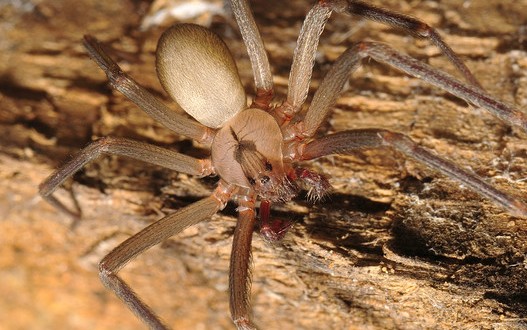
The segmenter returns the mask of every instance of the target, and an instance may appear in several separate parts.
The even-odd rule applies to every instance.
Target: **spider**
[[[527,130],[527,118],[523,113],[489,95],[481,86],[462,61],[432,27],[420,20],[354,0],[319,0],[306,16],[297,42],[290,74],[286,100],[279,104],[272,103],[274,95],[269,61],[247,0],[229,0],[251,61],[256,89],[255,97],[249,106],[235,63],[226,45],[216,34],[201,26],[190,24],[176,24],[163,33],[159,41],[156,53],[156,68],[163,88],[191,118],[179,114],[168,107],[129,77],[107,54],[95,38],[88,35],[84,37],[84,45],[93,59],[105,73],[113,86],[155,119],[173,131],[211,147],[210,157],[199,159],[149,144],[122,138],[104,137],[90,144],[40,184],[40,194],[51,203],[74,218],[80,218],[80,209],[70,210],[53,196],[53,192],[68,178],[86,164],[102,154],[125,156],[180,172],[198,176],[218,175],[217,186],[210,196],[163,217],[126,240],[110,252],[99,264],[100,279],[146,324],[153,329],[167,329],[160,319],[117,274],[128,262],[149,248],[193,225],[209,218],[224,208],[229,201],[237,202],[239,216],[234,233],[229,276],[230,311],[233,322],[240,329],[253,329],[249,300],[251,278],[250,271],[252,235],[258,222],[262,235],[269,240],[281,240],[291,226],[289,222],[270,218],[270,210],[273,203],[285,203],[293,199],[302,190],[307,190],[309,199],[318,200],[332,188],[324,175],[301,167],[297,163],[333,154],[348,154],[367,148],[391,148],[463,184],[506,210],[513,216],[527,217],[527,206],[519,199],[496,189],[474,174],[418,145],[406,135],[385,129],[353,129],[315,138],[315,134],[327,116],[348,78],[361,64],[362,58],[370,58],[417,77],[454,95],[477,107],[484,108],[507,123]],[[336,60],[320,85],[303,118],[299,113],[306,99],[320,34],[333,11],[356,15],[393,26],[415,36],[430,39],[454,65],[467,82],[462,81],[378,42],[360,42],[351,46]]]

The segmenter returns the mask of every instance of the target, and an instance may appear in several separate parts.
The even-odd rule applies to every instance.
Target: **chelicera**
[[[107,75],[112,85],[155,119],[173,131],[211,147],[211,157],[198,159],[152,145],[121,138],[104,137],[90,144],[70,161],[47,178],[40,186],[40,192],[48,201],[74,217],[80,217],[80,211],[68,209],[51,194],[69,177],[88,162],[105,153],[125,156],[196,176],[218,175],[217,187],[210,196],[162,218],[120,244],[101,261],[99,267],[101,280],[142,320],[151,328],[162,329],[167,328],[159,318],[118,275],[119,270],[140,253],[223,209],[228,201],[236,202],[239,215],[234,234],[231,254],[229,283],[231,316],[238,329],[251,329],[255,327],[251,320],[249,303],[251,246],[252,235],[258,220],[263,235],[270,240],[280,240],[291,226],[287,221],[273,220],[270,215],[271,204],[289,202],[304,188],[311,199],[321,198],[331,187],[325,175],[300,167],[298,163],[333,154],[349,154],[361,149],[386,147],[392,148],[461,183],[508,211],[513,216],[527,217],[527,207],[521,200],[494,188],[479,177],[421,147],[408,137],[400,133],[377,128],[348,130],[314,138],[316,131],[325,119],[343,87],[364,58],[370,58],[422,79],[478,107],[484,108],[507,123],[527,130],[527,118],[523,113],[489,95],[480,85],[461,60],[431,27],[415,18],[381,9],[360,1],[320,0],[308,13],[299,36],[291,70],[286,100],[273,106],[273,83],[267,54],[246,0],[230,0],[231,6],[248,51],[254,75],[256,94],[249,106],[233,59],[226,45],[216,34],[203,27],[190,24],[177,24],[168,29],[160,39],[156,55],[158,76],[165,90],[192,118],[181,115],[166,106],[126,74],[105,52],[95,38],[86,35],[83,43],[91,56]],[[304,117],[298,115],[306,99],[319,37],[332,11],[357,15],[402,29],[415,36],[426,38],[439,47],[464,78],[465,82],[379,43],[363,42],[352,45],[334,63],[316,92]]]

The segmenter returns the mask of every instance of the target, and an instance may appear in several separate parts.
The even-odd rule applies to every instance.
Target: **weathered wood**
[[[115,58],[142,84],[166,100],[155,75],[153,53],[161,28],[140,34],[138,27],[147,4],[136,2],[42,1],[33,9],[0,5],[0,36],[0,126],[3,133],[0,139],[0,320],[6,329],[32,328],[107,329],[139,329],[143,326],[98,280],[96,263],[114,246],[164,213],[206,196],[215,179],[200,180],[125,159],[104,157],[76,176],[71,190],[83,209],[84,217],[73,230],[70,220],[36,196],[37,185],[61,162],[95,137],[108,135],[129,137],[162,145],[196,156],[207,153],[163,128],[107,86],[105,75],[87,57],[79,41],[84,33],[92,33],[115,49]],[[391,152],[374,150],[347,157],[331,157],[307,165],[332,177],[334,193],[316,206],[300,200],[274,213],[298,221],[281,244],[271,245],[255,235],[252,303],[255,321],[264,329],[293,328],[318,329],[384,329],[521,328],[526,326],[527,220],[513,218],[457,184]],[[527,172],[525,133],[511,129],[486,113],[416,80],[372,62],[355,75],[321,134],[350,128],[381,127],[399,131],[485,177],[501,189],[522,196]],[[228,261],[236,212],[232,206],[211,220],[188,230],[146,253],[122,270],[125,278],[173,328],[232,329],[228,311]],[[486,89],[503,100],[524,107],[527,103],[527,1],[450,1],[375,1],[380,5],[414,15],[439,28],[446,40],[465,60]],[[363,22],[347,16],[333,15],[323,36],[312,85],[314,91],[332,61],[352,42],[365,38],[382,41],[452,73],[452,68],[428,41],[417,40],[378,24]],[[252,4],[270,57],[279,96],[285,95],[288,69],[300,25],[311,1],[272,1]],[[229,18],[215,17],[212,28],[223,36],[234,54],[247,90],[252,93],[251,71],[243,45]]]

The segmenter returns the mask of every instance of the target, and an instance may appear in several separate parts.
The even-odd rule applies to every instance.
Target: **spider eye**
[[[265,167],[266,171],[270,171],[269,172],[273,170],[273,167],[271,163],[267,161],[266,160]]]
[[[264,176],[260,179],[260,183],[263,184],[265,184],[269,182],[270,181],[270,177],[266,175]]]
[[[256,181],[255,179],[251,178],[247,178],[249,182],[251,185],[255,185]]]

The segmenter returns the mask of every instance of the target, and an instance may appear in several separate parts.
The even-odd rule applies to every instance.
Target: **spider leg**
[[[276,116],[281,119],[284,124],[288,122],[300,110],[302,105],[305,101],[307,96],[317,49],[320,36],[324,29],[325,25],[331,14],[331,8],[320,1],[307,14],[298,38],[296,47],[294,53],[288,84],[289,88],[286,100],[282,106],[276,109]]]
[[[211,174],[213,170],[209,159],[198,159],[146,143],[120,138],[105,137],[93,142],[83,149],[67,163],[53,173],[44,181],[39,185],[39,192],[43,198],[62,211],[77,219],[80,217],[80,211],[76,209],[76,212],[70,210],[54,197],[52,193],[68,178],[89,162],[96,158],[102,154],[109,154],[125,156],[167,168],[184,173],[203,176]]]
[[[356,47],[363,57],[368,56],[379,62],[387,64],[410,75],[423,80],[452,94],[478,107],[484,108],[507,123],[512,126],[518,126],[527,132],[527,115],[516,109],[496,99],[480,88],[460,81],[454,77],[429,65],[415,59],[407,55],[403,54],[384,44],[372,42],[361,42]]]
[[[455,180],[465,185],[480,195],[501,206],[513,215],[524,218],[527,217],[527,206],[519,199],[498,190],[487,183],[483,179],[471,172],[463,169],[448,160],[439,157],[416,143],[406,135],[383,129],[357,129],[331,134],[300,146],[301,151],[298,155],[298,160],[308,160],[332,154],[350,154],[359,149],[386,147],[390,147]]]
[[[267,110],[272,99],[274,91],[273,86],[272,75],[269,62],[262,39],[252,13],[249,7],[247,0],[230,0],[232,10],[236,19],[250,59],[252,67],[256,90],[256,97],[252,106],[265,110]]]
[[[83,41],[84,45],[92,58],[106,74],[113,87],[120,91],[124,95],[133,102],[154,119],[176,133],[186,136],[206,145],[210,145],[213,138],[213,131],[209,128],[188,117],[179,114],[167,106],[141,86],[121,69],[118,65],[103,49],[97,39],[89,35],[85,35]]]
[[[359,16],[374,21],[386,24],[396,28],[399,28],[414,36],[421,38],[427,38],[440,49],[440,50],[452,63],[461,73],[470,84],[482,89],[480,84],[457,54],[444,42],[436,30],[424,22],[413,17],[399,13],[386,10],[367,3],[362,1],[354,0],[327,0],[336,12],[345,12]]]
[[[295,114],[300,111],[302,105],[305,101],[308,93],[310,80],[320,36],[332,11],[349,13],[357,15],[403,29],[417,36],[429,38],[454,65],[471,85],[473,89],[482,90],[481,86],[460,58],[441,38],[436,31],[425,23],[410,16],[392,12],[369,5],[361,1],[347,0],[321,0],[309,11],[304,22],[298,38],[289,79],[289,88],[287,98],[283,105],[275,109],[275,117],[279,118],[279,123],[283,125],[288,123]]]
[[[326,117],[339,95],[350,74],[360,66],[362,58],[369,57],[379,62],[387,64],[410,75],[425,81],[454,95],[473,105],[484,108],[500,119],[512,126],[518,126],[527,132],[527,116],[519,110],[496,99],[480,88],[463,82],[450,75],[427,64],[399,52],[384,44],[372,42],[361,42],[349,48],[339,57],[325,77],[315,94],[303,121],[297,123],[287,128],[284,134],[285,139],[290,140],[297,138],[302,139],[313,136]]]
[[[362,57],[354,46],[346,50],[336,61],[331,67],[315,93],[312,101],[303,121],[287,127],[284,133],[284,139],[291,140],[297,138],[302,139],[313,136],[318,128],[322,123],[339,96],[343,88],[344,84],[348,81],[349,77],[360,65]]]
[[[239,215],[234,234],[230,260],[230,274],[229,278],[230,306],[231,316],[235,324],[238,329],[257,329],[252,323],[250,316],[250,300],[251,278],[251,247],[253,231],[256,223],[254,204],[254,199],[248,198],[244,200],[240,200],[238,209]]]
[[[120,278],[117,274],[128,262],[149,248],[163,241],[189,227],[209,218],[224,207],[231,193],[229,189],[225,189],[220,185],[211,196],[203,199],[162,218],[142,230],[119,245],[103,258],[99,265],[100,278],[104,285],[115,293],[128,307],[133,312],[147,324],[152,329],[168,329],[146,303],[144,303],[125,281]]]

